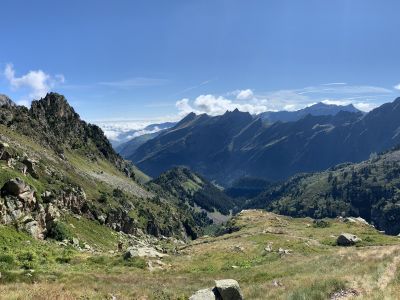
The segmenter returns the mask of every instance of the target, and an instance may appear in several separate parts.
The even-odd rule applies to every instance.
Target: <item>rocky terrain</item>
[[[180,201],[166,191],[161,198],[157,189],[144,184],[144,175],[132,165],[121,158],[113,149],[99,127],[85,123],[61,95],[51,93],[41,100],[33,102],[29,110],[24,107],[12,105],[4,105],[0,110],[0,157],[1,219],[3,224],[13,224],[22,228],[39,238],[52,238],[63,226],[63,215],[73,214],[81,216],[127,234],[135,234],[139,232],[149,233],[158,236],[175,236],[181,239],[197,236],[201,230],[202,222],[209,222],[206,217],[187,206],[179,206]]]
[[[318,220],[307,218],[292,218],[256,210],[247,210],[238,214],[229,224],[237,229],[229,234],[214,237],[206,236],[191,242],[183,243],[173,239],[158,239],[150,236],[138,238],[128,238],[103,226],[90,223],[90,229],[95,236],[91,235],[85,225],[87,221],[74,217],[67,219],[68,224],[72,224],[79,240],[67,244],[38,241],[21,232],[17,232],[10,227],[0,227],[0,241],[3,251],[0,256],[1,278],[0,292],[3,297],[14,299],[81,299],[187,299],[206,292],[209,297],[218,297],[217,288],[223,284],[228,290],[238,291],[246,299],[351,299],[395,299],[400,291],[398,282],[400,249],[398,237],[384,235],[362,220],[341,218]],[[340,246],[342,234],[351,238],[349,246]]]

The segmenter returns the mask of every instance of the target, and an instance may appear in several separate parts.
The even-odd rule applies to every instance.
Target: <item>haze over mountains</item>
[[[206,115],[189,114],[174,127],[165,131],[137,148],[135,152],[125,156],[150,176],[157,176],[162,172],[175,166],[184,165],[212,180],[227,186],[234,180],[244,176],[260,177],[271,181],[282,180],[300,172],[310,172],[323,170],[341,162],[358,162],[368,158],[371,153],[386,150],[400,142],[399,128],[400,124],[400,97],[393,102],[385,104],[364,115],[352,106],[339,107],[319,104],[299,112],[263,115],[264,118],[282,118],[290,121],[264,122],[262,118],[238,111],[227,112],[223,115],[214,117]],[[314,111],[317,115],[308,114],[301,118],[305,111]]]

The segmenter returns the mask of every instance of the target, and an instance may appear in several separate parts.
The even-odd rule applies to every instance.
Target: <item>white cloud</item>
[[[206,113],[214,116],[223,114],[227,111],[232,111],[237,108],[241,111],[248,112],[252,114],[257,114],[263,112],[267,110],[267,106],[262,103],[256,99],[247,103],[237,103],[231,100],[221,96],[216,96],[208,94],[209,95],[201,95],[196,98],[191,105],[189,99],[185,98],[176,102],[176,106],[180,112],[180,115],[185,115],[190,112],[201,113]]]
[[[394,89],[399,90],[400,90],[400,83],[396,85],[395,84]]]
[[[378,107],[379,105],[380,104],[371,103],[360,102],[352,104],[358,109],[365,112],[368,112]]]
[[[334,83],[329,83],[296,89],[279,90],[258,94],[249,89],[243,90],[236,90],[221,96],[208,94],[199,96],[193,100],[185,98],[176,102],[176,107],[178,108],[180,117],[190,112],[201,113],[206,113],[210,115],[220,115],[224,113],[228,110],[231,111],[235,109],[255,114],[267,111],[277,111],[282,110],[295,111],[320,102],[327,104],[340,105],[347,105],[352,104],[357,108],[363,111],[370,111],[385,102],[390,101],[394,91],[383,87],[364,85],[350,85],[346,83],[338,82]]]
[[[338,105],[343,106],[348,105],[352,102],[348,100],[335,100],[327,99],[322,101],[321,102],[328,105]]]
[[[162,129],[156,126],[150,130],[145,128],[149,125],[160,122],[160,120],[110,120],[108,121],[95,121],[94,123],[99,126],[103,130],[105,134],[108,139],[115,143],[122,143],[127,141],[133,138],[144,134],[157,132]]]
[[[30,71],[24,75],[20,77],[16,77],[14,68],[12,64],[7,64],[4,71],[4,75],[9,82],[12,89],[17,90],[24,88],[28,89],[29,93],[26,97],[18,101],[17,100],[18,104],[28,106],[31,100],[41,98],[45,96],[55,85],[65,82],[65,78],[62,74],[58,74],[54,76],[47,74],[41,70]]]
[[[348,83],[340,82],[333,82],[331,83],[326,83],[321,85],[326,86],[330,86],[341,85],[345,85]]]
[[[236,99],[237,98],[239,100],[248,100],[252,99],[254,95],[252,90],[251,89],[247,89],[245,90],[241,90],[237,91]]]

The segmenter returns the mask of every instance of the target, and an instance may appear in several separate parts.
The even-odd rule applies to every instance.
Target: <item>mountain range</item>
[[[274,112],[272,111],[259,114],[261,119],[269,123],[274,123],[279,121],[284,122],[291,122],[299,120],[304,117],[308,115],[318,116],[329,115],[335,115],[341,111],[351,112],[355,113],[362,112],[356,108],[352,104],[346,105],[342,105],[326,104],[321,102],[296,111],[280,111]]]
[[[371,153],[384,151],[400,143],[400,97],[393,102],[385,104],[366,114],[339,110],[338,114],[314,116],[309,114],[297,121],[287,122],[278,121],[271,124],[264,122],[260,117],[236,110],[217,117],[205,115],[189,114],[174,127],[165,131],[137,148],[135,152],[124,157],[133,161],[138,167],[151,176],[155,176],[175,166],[186,166],[206,177],[228,187],[236,179],[246,176],[257,177],[272,181],[284,180],[297,173],[320,171],[343,162],[357,162],[367,159]]]

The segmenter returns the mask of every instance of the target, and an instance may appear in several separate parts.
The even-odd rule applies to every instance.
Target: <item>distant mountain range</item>
[[[136,163],[138,167],[151,176],[155,177],[174,166],[186,166],[210,180],[215,180],[219,183],[228,186],[236,179],[246,176],[263,178],[272,181],[282,180],[297,173],[320,171],[342,162],[358,162],[368,158],[371,153],[385,150],[400,143],[400,97],[393,102],[385,104],[365,115],[350,105],[338,110],[336,106],[321,104],[308,108],[318,112],[326,111],[327,115],[316,115],[308,114],[298,120],[289,122],[278,121],[273,123],[263,121],[263,116],[255,116],[236,110],[220,116],[212,117],[205,114],[198,115],[191,113],[172,128],[166,130],[137,148],[133,153],[124,156]],[[274,118],[280,115],[274,114]]]
[[[355,113],[362,112],[356,108],[351,104],[344,106],[330,104],[326,104],[321,102],[310,106],[296,111],[287,111],[269,112],[265,112],[260,114],[261,119],[266,121],[269,123],[274,123],[279,121],[284,122],[290,122],[297,121],[304,117],[308,115],[318,116],[329,115],[335,115],[341,111],[351,112]]]

